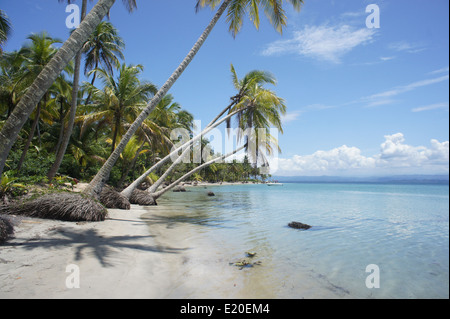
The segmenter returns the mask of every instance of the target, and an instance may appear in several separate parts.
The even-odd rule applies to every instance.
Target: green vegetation
[[[69,189],[79,181],[90,182],[82,195],[66,194],[55,191],[29,199],[21,204],[11,204],[2,211],[23,211],[26,205],[33,216],[82,220],[103,220],[106,212],[97,205],[98,199],[104,206],[127,209],[135,197],[138,203],[155,203],[158,197],[184,180],[220,182],[253,181],[269,177],[261,174],[255,163],[268,164],[263,155],[279,147],[276,139],[269,134],[272,126],[282,132],[281,116],[287,110],[284,101],[264,85],[276,85],[275,77],[267,72],[255,70],[238,79],[235,69],[231,66],[233,84],[237,90],[230,103],[199,135],[194,136],[193,117],[168,91],[193,59],[222,15],[226,12],[230,31],[234,37],[240,30],[244,16],[248,14],[255,26],[259,27],[259,8],[261,7],[275,29],[281,31],[286,22],[282,1],[249,0],[197,1],[197,9],[207,6],[214,8],[220,4],[214,16],[186,57],[160,89],[142,77],[144,66],[127,64],[122,53],[125,43],[112,23],[101,21],[114,4],[114,0],[100,0],[86,16],[86,0],[82,0],[81,25],[72,32],[68,40],[58,50],[54,44],[62,42],[45,32],[30,35],[24,47],[14,52],[0,52],[0,176],[2,198],[19,195],[26,185],[41,185],[52,190]],[[250,129],[256,132],[255,136],[237,135],[242,147],[227,154],[214,154],[201,136],[224,122],[230,127],[232,118],[237,119],[237,128],[244,130]],[[181,160],[190,153],[192,147],[200,147],[200,152],[209,155],[199,164],[182,164]],[[11,26],[6,14],[0,10],[0,45],[7,41]],[[242,161],[222,162],[242,148],[251,154]],[[188,132],[191,139],[180,146],[179,135],[173,140],[172,131],[182,128]],[[129,12],[136,8],[135,0],[122,0]],[[90,81],[78,83],[81,67]],[[300,9],[301,0],[287,0],[296,10]],[[169,159],[183,148],[183,155],[170,164]],[[260,134],[266,135],[265,144],[255,146]],[[145,182],[148,188],[144,193],[138,190]],[[169,185],[164,190],[157,189],[163,182]],[[127,186],[120,194],[113,187],[120,189]]]

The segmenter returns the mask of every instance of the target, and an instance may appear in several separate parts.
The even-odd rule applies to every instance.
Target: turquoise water
[[[270,187],[266,185],[249,185],[204,187],[191,187],[187,193],[169,193],[160,200],[160,205],[169,205],[180,212],[166,219],[170,228],[187,223],[195,228],[198,240],[214,246],[229,259],[241,257],[244,251],[255,251],[262,266],[255,266],[265,285],[269,285],[277,298],[321,297],[320,293],[308,293],[318,286],[337,298],[449,298],[449,185],[418,185],[287,183],[280,187]],[[366,277],[377,274],[365,269],[370,264],[378,265],[379,272],[379,288],[367,288]],[[311,229],[304,231],[286,227],[293,220],[312,225]],[[212,190],[216,196],[208,197],[205,192]],[[242,269],[249,272],[253,269]]]

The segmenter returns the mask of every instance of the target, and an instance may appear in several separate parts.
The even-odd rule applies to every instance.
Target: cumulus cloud
[[[449,142],[440,142],[434,139],[430,140],[430,146],[412,146],[405,143],[405,139],[403,133],[398,133],[391,135],[386,135],[384,142],[380,145],[380,149],[379,153],[372,156],[363,156],[359,148],[344,145],[327,151],[318,151],[310,155],[296,155],[287,159],[280,158],[278,161],[278,170],[273,174],[290,176],[301,175],[359,175],[368,174],[372,175],[383,174],[441,174],[448,173],[449,161]]]
[[[275,41],[271,43],[263,50],[262,54],[268,56],[286,54],[296,54],[321,60],[328,61],[334,63],[339,63],[342,56],[346,54],[356,47],[367,43],[371,41],[375,33],[374,29],[363,28],[357,29],[348,25],[332,26],[320,25],[322,26],[306,26],[303,30],[294,32],[291,39]]]

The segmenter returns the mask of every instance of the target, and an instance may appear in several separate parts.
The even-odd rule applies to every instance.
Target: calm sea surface
[[[261,265],[240,271],[255,272],[277,298],[321,297],[321,293],[314,294],[314,287],[319,286],[338,298],[449,298],[449,185],[336,184],[308,183],[286,183],[282,186],[253,185],[205,187],[190,187],[186,193],[169,193],[159,200],[159,205],[172,210],[165,221],[173,228],[188,224],[196,233],[196,242],[211,245],[230,260],[240,258],[247,251],[258,252],[253,260],[261,261]],[[304,231],[290,228],[286,225],[293,220],[311,225],[311,229]],[[379,276],[379,288],[368,288],[366,284],[377,284],[377,272]],[[366,269],[367,265],[376,265],[379,271]],[[213,191],[216,196],[208,198],[207,191]]]

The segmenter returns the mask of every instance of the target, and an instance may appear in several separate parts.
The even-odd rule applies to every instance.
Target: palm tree
[[[20,51],[4,53],[0,58],[0,103],[6,110],[6,119],[8,118],[24,93],[28,85],[26,76],[24,64],[24,57]]]
[[[115,0],[99,0],[90,12],[75,31],[70,36],[50,62],[46,66],[35,80],[17,106],[0,131],[0,178],[1,178],[6,161],[10,151],[18,136],[19,132],[35,107],[42,97],[62,71],[80,50],[88,38],[95,28],[107,14],[115,2]],[[135,0],[122,0],[129,11],[133,10],[136,6]]]
[[[12,28],[11,23],[7,15],[4,11],[0,9],[0,56],[3,52],[2,45],[6,42],[12,31]]]
[[[119,59],[125,60],[122,51],[125,46],[123,39],[118,35],[118,31],[110,22],[102,21],[96,28],[84,45],[82,51],[86,56],[84,73],[87,75],[89,71],[98,69],[100,66],[110,74],[113,74],[114,68],[118,68],[120,64]],[[91,82],[93,86],[96,79],[96,72],[93,72],[93,76]],[[90,99],[90,95],[87,96],[85,104],[89,104]]]
[[[30,35],[27,39],[31,40],[31,44],[26,46],[21,49],[21,53],[25,59],[25,76],[29,78],[34,78],[43,70],[45,66],[53,57],[56,54],[57,50],[54,46],[55,43],[61,43],[60,40],[51,37],[45,32],[41,32],[43,33]],[[19,162],[17,166],[19,172],[21,168],[39,122],[42,105],[45,107],[48,100],[48,94],[44,94],[43,100],[38,102],[33,122]]]
[[[69,38],[40,73],[28,89],[26,94],[21,99],[0,131],[0,179],[9,153],[18,136],[19,132],[40,100],[66,66],[81,49],[83,45],[95,28],[101,21],[115,2],[115,0],[99,0],[98,2],[76,30],[71,34]]]
[[[224,12],[229,6],[228,16],[236,16],[228,22],[238,21],[238,18],[242,19],[247,9],[253,21],[259,20],[259,12],[254,9],[259,6],[264,6],[265,13],[269,16],[269,20],[277,30],[281,30],[285,23],[285,17],[281,6],[282,0],[276,0],[224,0],[211,21],[186,57],[152,99],[147,106],[130,127],[115,150],[87,187],[84,192],[91,195],[98,197],[104,185],[108,179],[111,171],[120,154],[123,150],[128,142],[144,121],[180,76],[192,60]],[[198,8],[205,5],[216,5],[221,1],[215,0],[198,0],[197,5]],[[302,0],[288,0],[293,5],[295,9],[299,10]],[[244,10],[233,5],[238,3],[245,5]],[[249,1],[256,4],[254,6],[248,6]],[[237,33],[239,30],[235,28]]]
[[[270,135],[271,127],[277,129],[279,133],[283,133],[281,118],[286,112],[285,102],[272,91],[263,87],[262,84],[267,83],[275,84],[276,80],[272,75],[265,77],[265,79],[271,79],[270,82],[256,80],[252,81],[249,75],[253,74],[257,79],[261,79],[259,71],[253,71],[246,75],[243,80],[238,80],[234,69],[232,66],[233,80],[239,88],[242,84],[246,83],[246,93],[236,105],[231,108],[229,112],[237,110],[243,110],[236,115],[239,130],[237,135],[238,141],[244,137],[247,146],[246,151],[250,150],[250,158],[256,166],[258,159],[261,159],[263,165],[267,166],[268,162],[264,154],[272,154],[274,146],[280,151],[276,138]],[[253,142],[249,142],[250,137],[248,134],[244,136],[241,134],[246,132],[254,135]],[[262,146],[259,142],[263,142]]]
[[[219,161],[221,161],[233,155],[242,150],[247,146],[243,145],[231,152],[222,156],[219,156],[214,158],[209,161],[198,166],[181,177],[163,189],[159,191],[156,191],[148,195],[150,196],[155,200],[160,197],[165,193],[170,190],[189,177],[202,169],[211,165]]]
[[[106,71],[102,69],[98,69],[94,70],[103,82],[103,88],[99,89],[86,82],[87,91],[92,95],[95,105],[100,111],[79,117],[79,118],[90,122],[99,121],[106,121],[112,129],[111,153],[115,150],[117,138],[122,134],[124,124],[133,122],[137,116],[141,111],[149,97],[156,92],[156,88],[153,84],[145,82],[139,80],[139,75],[143,69],[143,65],[120,65],[119,62],[117,79]]]
[[[75,68],[72,95],[72,101],[67,129],[64,134],[62,142],[57,154],[54,162],[47,175],[49,181],[51,181],[58,171],[70,140],[74,124],[78,102],[78,95],[81,59],[82,53],[86,53],[85,72],[93,67],[97,68],[100,61],[112,74],[112,64],[117,65],[117,59],[114,54],[115,53],[122,57],[121,49],[124,45],[122,39],[118,37],[116,29],[108,22],[100,22],[88,40],[84,45],[82,50],[78,52],[75,58]],[[87,7],[87,0],[82,0],[81,22],[85,18]],[[128,5],[130,11],[137,5],[132,0]],[[91,83],[93,86],[95,79],[95,72]],[[85,103],[89,104],[90,94]],[[73,0],[67,0],[69,3]],[[65,0],[57,0],[61,2]]]
[[[49,90],[50,96],[49,102],[47,106],[47,110],[50,114],[50,117],[54,118],[57,125],[55,126],[59,126],[59,130],[58,139],[54,147],[55,154],[57,154],[61,146],[64,136],[65,120],[70,110],[72,97],[72,90],[73,92],[72,83],[68,82],[62,73],[56,80]]]

